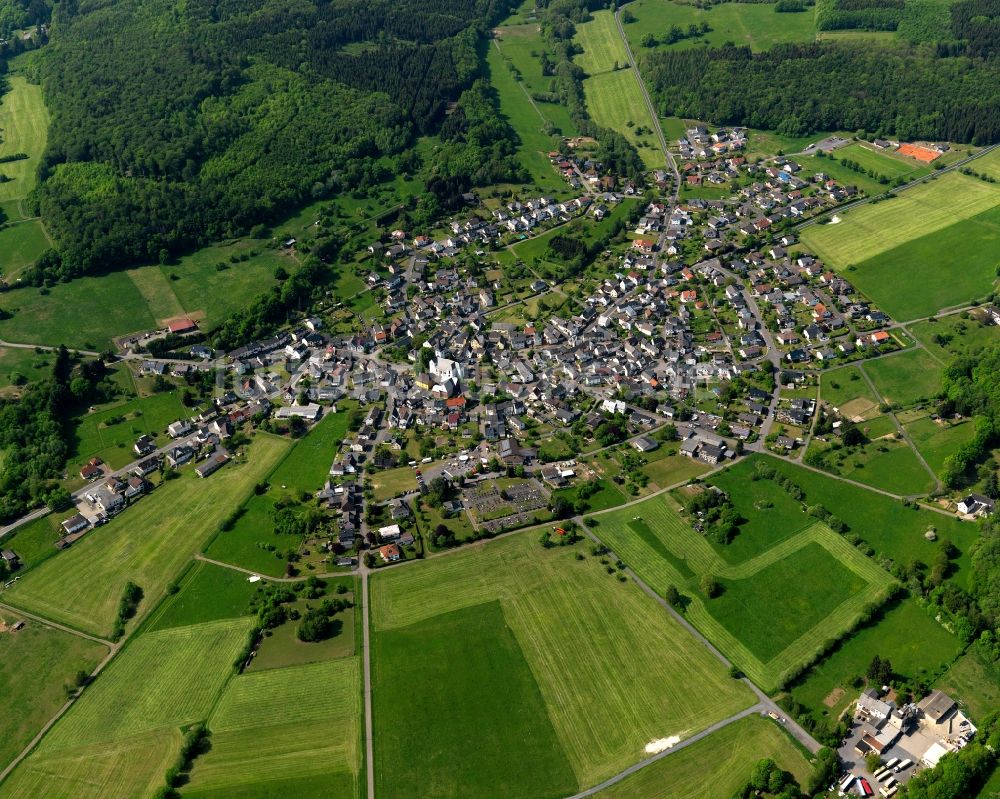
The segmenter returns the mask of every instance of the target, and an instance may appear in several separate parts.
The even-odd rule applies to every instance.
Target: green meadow
[[[873,360],[866,363],[862,367],[871,379],[882,400],[890,404],[905,407],[932,400],[942,389],[943,364],[923,349],[913,349],[899,354]]]

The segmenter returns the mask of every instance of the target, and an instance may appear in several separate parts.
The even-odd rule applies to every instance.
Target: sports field
[[[591,77],[614,70],[616,65],[623,68],[629,63],[624,44],[619,34],[612,11],[595,11],[590,21],[577,25],[573,43],[582,48],[583,52],[574,56],[573,61]]]
[[[769,719],[752,715],[732,723],[692,746],[651,764],[612,787],[598,793],[598,799],[729,799],[745,785],[753,768],[760,759],[772,758],[782,769],[791,772],[802,785],[807,778],[812,768],[800,749],[792,745],[787,734]]]
[[[961,652],[961,643],[911,598],[891,602],[887,611],[874,622],[867,624],[843,641],[839,647],[815,666],[790,691],[792,697],[806,707],[817,721],[827,718],[833,721],[858,695],[855,679],[863,676],[874,654],[888,658],[896,672],[907,677],[930,681]]]
[[[349,658],[246,674],[233,678],[207,723],[211,732],[211,750],[197,760],[183,795],[194,797],[322,796],[343,798],[359,796],[362,783],[361,709],[361,676],[358,658]]]
[[[922,401],[932,400],[942,388],[943,365],[926,351],[921,349],[914,349],[909,351],[867,362],[862,367],[871,379],[882,400],[890,404],[907,407]]]
[[[705,46],[718,47],[728,41],[749,46],[755,51],[767,49],[776,44],[799,41],[811,41],[815,32],[814,14],[811,8],[803,13],[776,13],[772,4],[721,4],[705,9],[699,8],[692,4],[662,0],[635,0],[626,6],[637,21],[623,26],[637,60],[645,53],[662,49],[682,49]],[[663,43],[669,29],[676,24],[686,32],[691,24],[700,25],[703,21],[712,28],[704,37],[686,38],[669,45]],[[644,47],[641,42],[646,33],[652,33],[659,42],[654,49]]]
[[[813,659],[815,652],[828,640],[844,633],[867,606],[880,603],[892,578],[824,525],[814,524],[770,547],[758,556],[734,565],[723,560],[706,540],[674,511],[667,498],[659,495],[640,504],[598,516],[593,532],[661,595],[672,584],[687,598],[686,616],[759,686],[769,691],[779,686],[788,672]],[[703,575],[714,575],[723,586],[722,595],[712,600],[702,596],[699,585]]]
[[[100,644],[27,620],[25,626],[17,632],[0,631],[0,693],[4,698],[5,711],[0,718],[0,771],[7,765],[67,700],[63,685],[72,684],[79,669],[90,673],[109,650]],[[22,618],[5,610],[0,610],[0,628]]]
[[[247,497],[255,483],[268,474],[288,448],[286,440],[259,433],[247,450],[247,463],[233,462],[204,481],[196,477],[192,471],[184,472],[182,477],[167,482],[105,526],[93,531],[72,547],[45,561],[5,593],[5,602],[104,637],[110,633],[124,585],[130,580],[142,587],[145,596],[139,610],[140,618],[159,601],[166,587],[231,512]]]
[[[585,79],[583,83],[586,103],[592,117],[598,125],[615,129],[635,144],[645,164],[650,168],[663,167],[665,158],[658,146],[656,137],[652,130],[652,123],[634,72],[628,68]],[[636,132],[641,128],[643,133]]]
[[[39,746],[0,789],[1,797],[55,796],[109,799],[150,795],[163,780],[166,767],[176,758],[181,727],[205,718],[232,673],[232,664],[244,645],[252,623],[249,619],[217,622],[145,634],[129,644],[43,740]]]
[[[987,255],[1000,234],[1000,187],[954,171],[907,191],[893,199],[853,209],[840,215],[838,224],[813,225],[802,232],[802,243],[833,267],[845,272],[847,278],[891,315],[902,321],[932,314],[941,308],[956,305],[988,293],[994,283],[995,260]],[[979,169],[991,167],[995,153],[982,157]],[[901,282],[898,275],[906,273],[909,279]]]
[[[642,758],[649,741],[678,734],[682,739],[753,702],[749,691],[729,678],[720,664],[632,582],[616,580],[595,557],[574,558],[586,544],[543,550],[534,531],[470,548],[456,554],[374,576],[371,584],[374,639],[374,706],[377,794],[383,796],[551,796],[596,783]],[[402,748],[415,739],[423,741],[421,757],[410,760],[406,769],[389,768]],[[514,693],[520,698],[516,712],[506,699]]]

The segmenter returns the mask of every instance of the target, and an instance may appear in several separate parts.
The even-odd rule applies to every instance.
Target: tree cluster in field
[[[781,769],[773,759],[767,758],[758,761],[753,767],[746,783],[734,792],[733,799],[751,799],[751,797],[768,797],[768,799],[801,799],[804,795],[793,775]]]
[[[817,6],[816,23],[818,30],[846,30],[895,31],[899,26],[903,14],[904,0],[820,0]]]
[[[325,599],[318,607],[310,607],[304,615],[296,633],[299,640],[305,642],[317,642],[329,639],[338,633],[342,627],[342,623],[332,617],[354,606],[349,600],[339,598]]]
[[[0,399],[0,448],[5,452],[3,473],[0,477],[0,519],[16,518],[41,503],[64,506],[65,492],[55,481],[62,475],[68,456],[74,415],[81,409],[95,403],[107,401],[121,391],[108,377],[107,369],[100,359],[75,361],[64,347],[56,353],[50,376],[28,383],[17,398]]]
[[[112,640],[119,640],[124,633],[124,627],[128,620],[134,617],[144,594],[142,588],[133,582],[128,580],[123,590],[113,627]]]
[[[713,50],[661,50],[645,56],[644,74],[651,83],[661,115],[712,120],[721,125],[745,125],[797,136],[834,129],[865,130],[902,139],[942,140],[983,144],[1000,140],[1000,63],[992,59],[935,56],[926,49],[899,45],[874,47],[869,44],[816,42],[778,45],[764,52],[751,52],[750,47],[724,46]],[[851,88],[832,92],[830,86]]]
[[[17,152],[19,153],[8,154],[0,157],[0,163],[7,163],[25,160],[29,158],[28,154],[23,152]]]
[[[166,770],[165,779],[165,785],[160,788],[155,795],[156,799],[177,799],[182,795],[176,790],[188,781],[190,772],[196,758],[210,749],[210,732],[204,723],[200,722],[191,727],[185,732],[176,762]]]
[[[509,12],[509,0],[442,0],[431,8],[418,0],[336,0],[320,3],[275,2],[262,12],[251,0],[235,0],[220,8],[187,5],[179,11],[165,4],[125,0],[101,6],[72,3],[59,5],[53,27],[57,34],[36,65],[53,118],[34,202],[60,246],[26,276],[34,283],[158,258],[162,249],[171,255],[208,242],[244,234],[258,223],[273,221],[305,202],[370,187],[396,175],[387,156],[412,169],[420,160],[407,157],[416,136],[442,131],[443,149],[428,171],[428,193],[449,200],[474,182],[518,178],[509,126],[498,114],[492,90],[479,78],[481,65],[477,49],[487,30]]]
[[[703,21],[699,24],[691,23],[686,30],[678,25],[671,26],[661,39],[651,32],[644,34],[640,42],[643,47],[654,47],[660,44],[670,45],[683,40],[701,38],[713,30],[707,22]],[[785,3],[790,0],[780,0]]]
[[[745,521],[726,493],[710,488],[696,494],[687,502],[686,510],[693,516],[698,516],[697,522],[692,520],[693,524],[700,525],[703,533],[711,540],[719,544],[728,544],[738,535],[740,525]]]

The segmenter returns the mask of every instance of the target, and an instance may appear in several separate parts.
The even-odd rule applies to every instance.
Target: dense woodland
[[[826,130],[866,130],[877,135],[892,135],[905,139],[943,140],[981,144],[1000,141],[1000,61],[962,57],[933,57],[924,50],[901,45],[807,43],[780,45],[766,52],[754,53],[747,47],[728,46],[708,51],[691,49],[650,54],[645,60],[645,70],[662,114],[710,120],[718,124],[740,124],[778,131],[787,135],[803,135]]]
[[[251,0],[196,1],[179,6],[169,0],[126,0],[117,3],[67,2],[55,9],[51,40],[36,66],[52,115],[49,144],[35,201],[59,245],[57,256],[47,257],[30,277],[35,283],[166,257],[209,241],[243,233],[254,224],[279,219],[301,203],[381,182],[396,168],[389,157],[406,155],[416,135],[440,129],[450,105],[458,102],[457,118],[445,131],[448,153],[439,176],[430,164],[431,190],[445,199],[477,182],[519,177],[510,157],[512,132],[498,116],[489,89],[474,84],[481,68],[480,48],[487,28],[509,12],[506,0],[429,0],[310,3]]]

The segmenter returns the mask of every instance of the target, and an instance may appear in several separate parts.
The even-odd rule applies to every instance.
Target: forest
[[[59,246],[26,277],[35,284],[142,262],[155,262],[208,242],[245,233],[253,224],[273,222],[306,202],[333,195],[347,187],[363,189],[386,178],[387,158],[406,154],[417,135],[439,131],[450,105],[459,103],[463,124],[453,124],[445,138],[451,144],[444,175],[434,184],[441,195],[464,190],[475,181],[511,178],[510,133],[486,90],[472,89],[480,69],[479,51],[488,27],[508,12],[508,0],[382,0],[315,2],[224,0],[178,4],[169,0],[125,0],[116,3],[66,2],[54,9],[51,39],[35,65],[52,115],[48,149],[40,168],[41,181],[33,199]]]
[[[726,46],[710,50],[663,51],[648,55],[644,63],[661,115],[711,120],[717,124],[740,124],[797,136],[830,130],[863,130],[904,139],[944,140],[978,145],[1000,141],[1000,63],[994,60],[963,57],[936,57],[925,50],[902,45],[833,44],[817,43],[779,45],[766,52],[754,53],[747,47]]]

